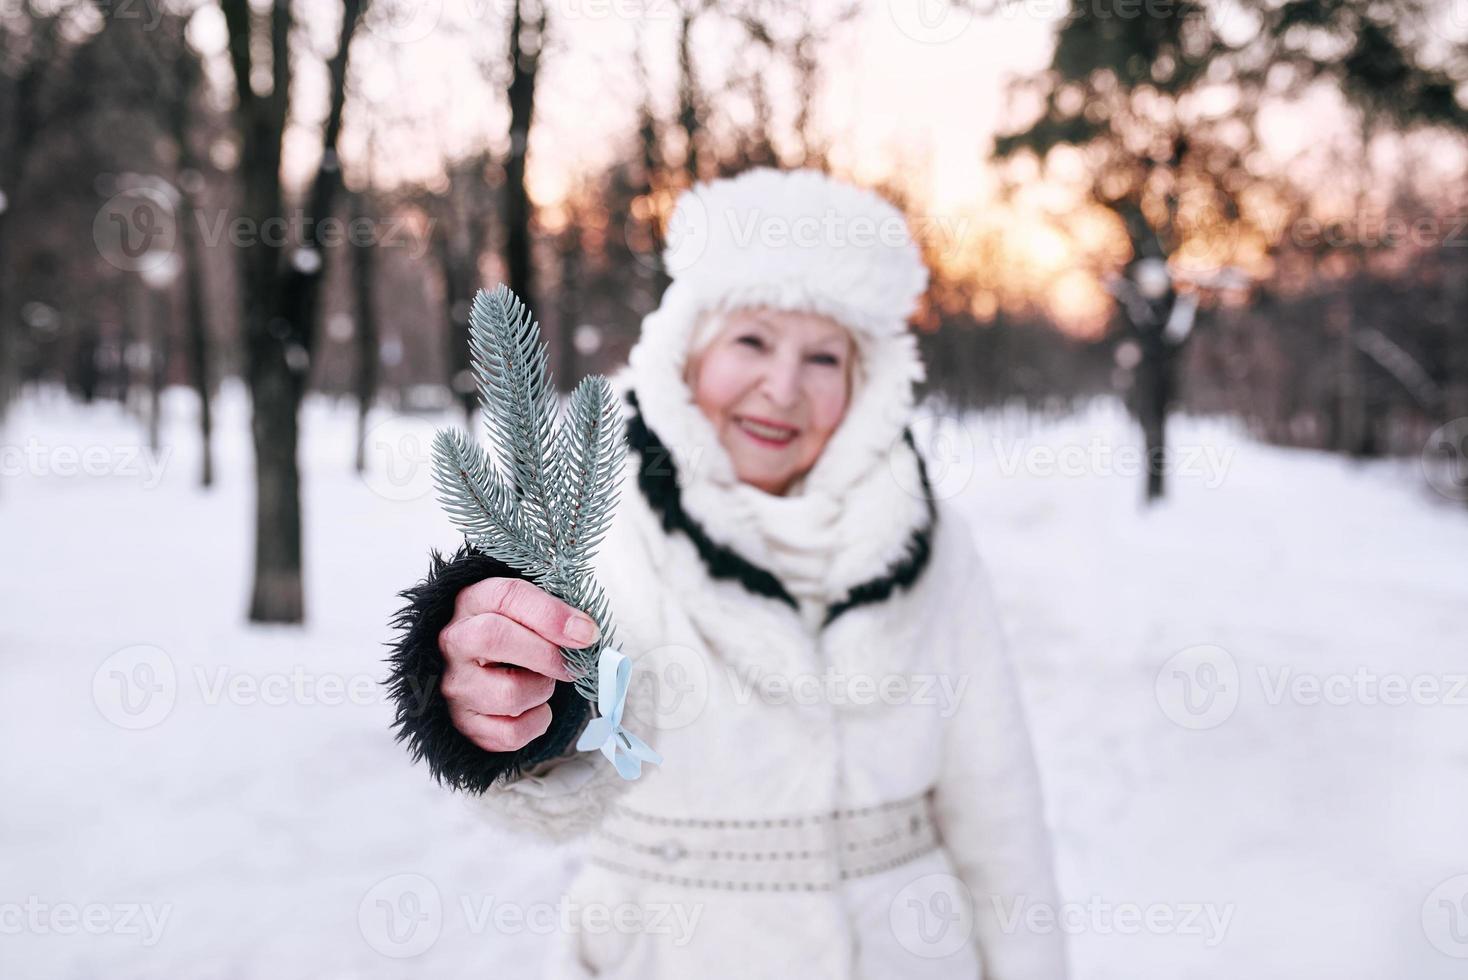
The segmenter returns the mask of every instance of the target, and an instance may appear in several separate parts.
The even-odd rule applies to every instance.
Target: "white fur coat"
[[[741,578],[712,578],[708,561],[687,533],[670,529],[638,484],[640,459],[630,459],[619,510],[598,557],[597,576],[607,590],[621,648],[636,664],[625,723],[662,753],[664,763],[625,783],[598,752],[546,763],[472,803],[491,823],[544,838],[571,841],[587,855],[567,895],[572,907],[643,922],[646,928],[585,927],[557,937],[549,975],[559,977],[657,977],[984,978],[991,980],[1059,980],[1066,974],[1060,934],[1031,932],[1008,918],[1016,903],[1056,906],[1050,847],[1025,720],[971,531],[959,514],[937,503],[928,553],[913,585],[849,608],[824,628],[784,601],[753,593]],[[611,816],[625,812],[677,819],[748,821],[879,805],[932,790],[940,848],[893,868],[811,893],[747,893],[660,881],[612,869],[620,844],[602,836]],[[864,551],[912,534],[914,527],[890,520],[848,524],[849,547]],[[887,515],[913,515],[912,496],[890,475],[880,481]],[[676,849],[680,832],[673,826],[664,839]],[[669,878],[687,861],[668,859]]]

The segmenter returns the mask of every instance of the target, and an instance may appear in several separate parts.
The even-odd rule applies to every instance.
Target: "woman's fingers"
[[[439,634],[439,644],[446,666],[440,686],[455,727],[479,747],[494,752],[515,751],[544,733],[551,723],[551,709],[547,703],[558,681],[571,681],[559,647],[583,648],[596,640],[596,625],[589,617],[529,582],[508,578],[488,578],[458,592],[453,619]]]
[[[498,613],[481,613],[452,621],[440,634],[439,644],[448,665],[505,663],[519,666],[554,679],[568,681],[573,679],[567,670],[557,646],[529,628]]]
[[[589,646],[597,637],[597,626],[590,617],[530,582],[518,579],[497,577],[485,579],[461,590],[456,598],[454,620],[489,613],[498,614],[519,623],[557,645],[573,648]]]
[[[502,752],[518,750],[548,730],[551,719],[551,710],[548,705],[539,705],[516,717],[483,715],[466,708],[451,708],[451,718],[457,729],[482,749],[493,752]]]
[[[470,662],[449,666],[441,682],[441,689],[445,698],[452,706],[465,708],[478,714],[498,716],[517,716],[548,701],[554,691],[555,681],[551,677],[514,667],[486,667]]]

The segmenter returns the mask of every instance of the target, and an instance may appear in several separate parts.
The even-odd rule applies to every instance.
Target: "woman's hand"
[[[500,577],[484,579],[458,592],[453,618],[437,637],[446,667],[440,686],[455,727],[478,746],[493,753],[517,750],[548,730],[551,720],[550,698],[557,680],[572,681],[557,647],[579,648],[591,645],[599,634],[594,620],[529,581]]]

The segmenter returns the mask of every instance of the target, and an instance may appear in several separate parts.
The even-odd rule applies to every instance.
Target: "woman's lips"
[[[757,443],[767,446],[778,447],[787,445],[798,435],[798,430],[792,427],[757,419],[735,416],[734,421],[738,429]]]

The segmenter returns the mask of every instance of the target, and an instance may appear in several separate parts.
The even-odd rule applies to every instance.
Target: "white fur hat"
[[[668,224],[664,264],[672,278],[678,301],[705,310],[758,305],[820,313],[842,322],[857,334],[872,338],[903,332],[928,283],[928,272],[902,213],[877,194],[812,170],[781,171],[758,167],[731,178],[698,184],[678,198]]]
[[[727,484],[735,480],[731,467],[681,377],[703,312],[762,306],[824,314],[847,326],[857,343],[863,379],[843,419],[804,484],[836,494],[892,451],[911,415],[914,385],[926,377],[915,339],[907,324],[928,284],[928,272],[902,213],[877,194],[813,170],[782,171],[758,167],[731,178],[696,184],[678,198],[669,222],[664,261],[672,280],[657,309],[645,317],[627,366],[645,417],[664,442],[676,448],[705,449],[700,477]]]

